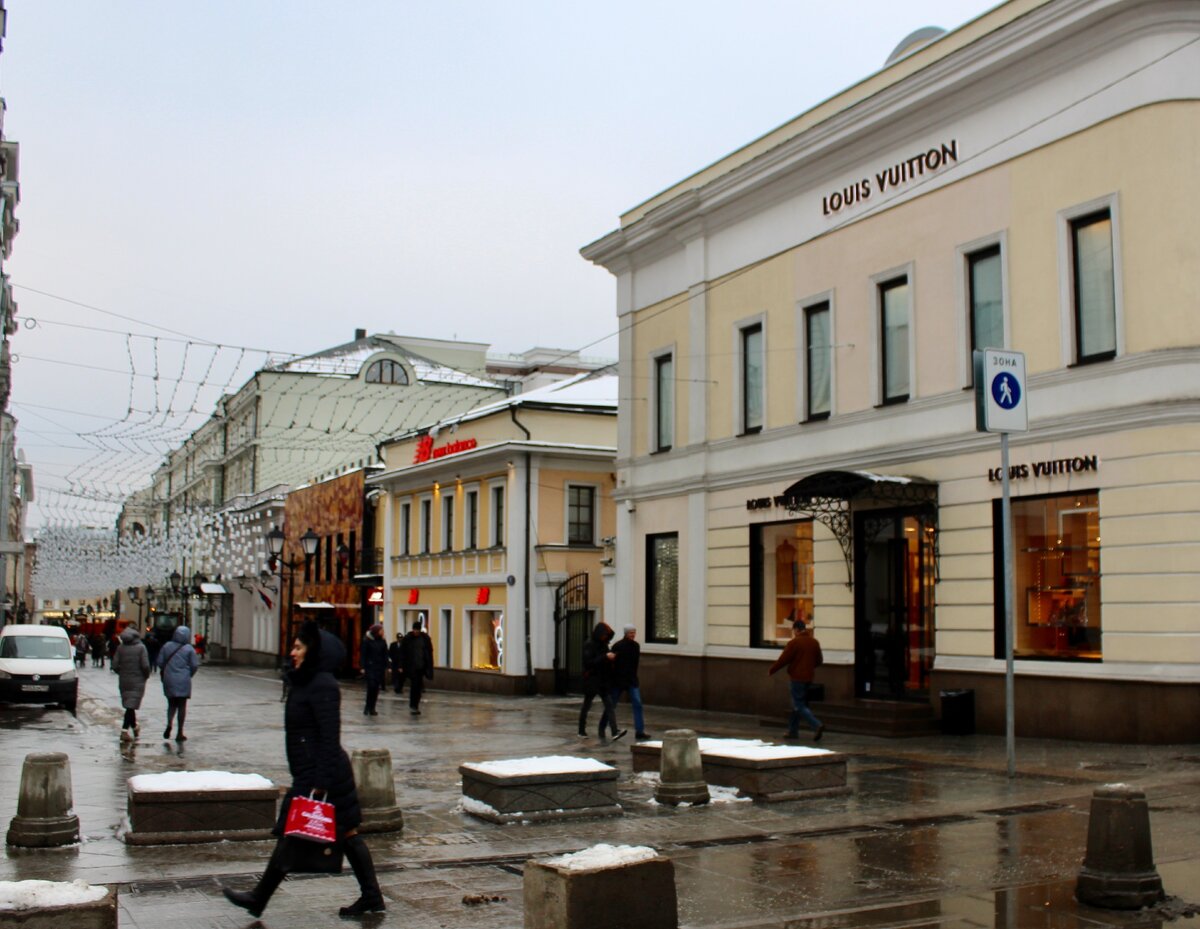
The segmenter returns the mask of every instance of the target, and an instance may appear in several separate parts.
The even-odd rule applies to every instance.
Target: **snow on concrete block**
[[[88,885],[85,881],[59,882],[29,880],[16,882],[0,881],[0,929],[90,929],[118,929],[117,888],[103,885]]]
[[[123,835],[127,844],[142,845],[202,843],[229,840],[255,840],[269,838],[275,821],[279,790],[271,781],[257,774],[238,774],[221,771],[189,771],[132,776],[128,781],[128,810],[129,830]]]
[[[597,845],[571,855],[527,862],[524,871],[524,929],[678,929],[678,912],[673,865],[670,859],[647,847]]]
[[[616,792],[617,769],[593,759],[564,756],[541,756],[462,764],[458,769],[462,778],[463,810],[486,820],[503,823],[622,815]]]

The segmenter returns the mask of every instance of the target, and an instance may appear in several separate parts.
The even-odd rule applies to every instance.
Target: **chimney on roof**
[[[358,328],[355,331],[355,341],[362,340],[366,338],[367,333],[366,329]]]

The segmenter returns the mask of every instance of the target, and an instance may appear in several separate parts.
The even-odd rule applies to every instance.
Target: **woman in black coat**
[[[583,647],[582,655],[584,698],[579,717],[579,735],[585,738],[587,717],[595,697],[600,696],[604,709],[599,722],[598,738],[604,742],[606,728],[611,727],[612,739],[617,740],[626,734],[626,730],[618,730],[615,707],[612,696],[612,677],[615,655],[608,647],[615,633],[606,623],[600,622],[594,628],[590,637]]]
[[[250,893],[223,889],[228,900],[259,918],[276,888],[290,870],[289,842],[281,836],[292,797],[324,792],[326,800],[334,805],[337,835],[360,886],[360,898],[338,912],[344,918],[385,911],[385,907],[369,850],[357,829],[363,819],[349,758],[340,744],[340,690],[332,672],[340,657],[329,649],[322,649],[322,633],[314,621],[303,623],[291,652],[293,667],[288,673],[290,686],[284,716],[286,753],[293,782],[283,801],[274,832],[281,837],[258,885]]]

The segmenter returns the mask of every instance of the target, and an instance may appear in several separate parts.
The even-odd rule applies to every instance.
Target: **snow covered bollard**
[[[63,882],[28,880],[16,882],[0,881],[0,929],[85,929],[118,929],[117,888],[103,885],[88,885],[85,881]]]
[[[17,812],[11,821],[6,840],[9,846],[44,848],[74,844],[79,841],[79,820],[73,809],[73,795],[68,755],[58,752],[27,754],[23,763]]]
[[[279,790],[271,781],[257,774],[238,774],[220,771],[193,771],[138,775],[128,779],[128,828],[123,837],[128,845],[146,845],[200,843],[233,840],[256,840],[269,838],[275,822]]]
[[[463,811],[492,822],[505,823],[620,815],[623,811],[618,802],[616,791],[617,769],[593,759],[564,756],[540,756],[461,764],[458,770],[462,777]]]
[[[673,864],[670,859],[645,846],[614,846],[601,844],[575,853],[548,859],[527,861],[524,871],[524,928],[531,929],[678,929],[678,913]]]

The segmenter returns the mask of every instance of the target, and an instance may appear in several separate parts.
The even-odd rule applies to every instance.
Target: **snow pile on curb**
[[[102,885],[92,886],[81,880],[70,882],[56,882],[41,880],[27,880],[18,882],[0,881],[0,911],[13,910],[42,909],[89,903],[102,899],[108,892],[108,888]]]
[[[586,870],[613,867],[634,863],[658,857],[658,853],[655,849],[645,846],[638,846],[598,844],[589,848],[570,854],[544,860],[543,864],[568,870]]]
[[[496,777],[507,777],[525,775],[560,774],[570,774],[600,772],[613,770],[611,766],[594,759],[568,756],[541,756],[470,763],[464,763],[463,767]]]

